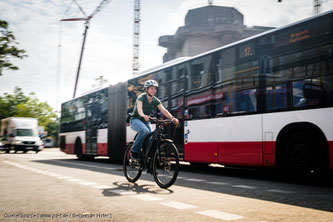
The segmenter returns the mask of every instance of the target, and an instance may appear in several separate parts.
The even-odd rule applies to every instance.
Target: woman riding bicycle
[[[151,133],[151,129],[149,121],[149,116],[157,107],[161,111],[164,116],[172,120],[172,122],[176,125],[180,124],[179,123],[178,119],[175,118],[166,110],[161,102],[155,95],[157,91],[158,83],[154,80],[147,80],[144,84],[145,93],[141,94],[137,99],[134,108],[130,122],[130,128],[139,133],[134,143],[132,148],[131,155],[133,159],[138,159],[140,150],[143,144],[144,138]]]

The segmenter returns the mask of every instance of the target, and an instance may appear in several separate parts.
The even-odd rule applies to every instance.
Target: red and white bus
[[[114,160],[121,160],[126,144],[134,138],[134,133],[125,122],[127,113],[132,111],[136,99],[143,91],[143,83],[148,79],[156,79],[160,85],[157,95],[167,109],[181,121],[181,127],[177,128],[174,135],[174,129],[168,129],[169,136],[175,141],[183,160],[192,163],[215,163],[226,165],[270,167],[280,166],[291,170],[310,171],[324,168],[333,170],[333,10],[326,13],[280,28],[269,31],[222,47],[194,57],[181,60],[175,60],[145,72],[140,76],[69,101],[62,104],[60,143],[61,150],[66,153],[76,154],[80,158],[92,158],[96,156],[108,156]]]

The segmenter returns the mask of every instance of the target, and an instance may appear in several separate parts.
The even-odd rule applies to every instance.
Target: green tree
[[[0,119],[2,119],[8,117],[14,116],[17,114],[18,110],[17,106],[21,104],[25,104],[27,102],[28,98],[28,97],[25,96],[21,89],[22,88],[16,87],[13,94],[10,94],[6,93],[2,96],[0,96]]]
[[[49,106],[46,102],[42,102],[38,100],[33,92],[26,96],[19,87],[15,87],[13,95],[6,93],[2,96],[0,96],[0,119],[11,117],[27,117],[38,118],[38,122],[39,126],[44,126],[46,131],[50,131],[48,135],[54,137],[52,138],[57,139],[57,134],[58,132],[56,128],[58,124],[57,121],[57,117],[52,107]]]
[[[11,63],[10,58],[18,58],[23,59],[21,58],[27,57],[25,50],[21,49],[18,49],[15,45],[19,44],[15,41],[15,37],[12,32],[8,29],[8,24],[5,20],[0,20],[0,76],[1,76],[4,69],[18,70],[19,68]]]

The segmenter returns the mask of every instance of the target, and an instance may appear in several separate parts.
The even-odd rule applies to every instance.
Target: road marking
[[[42,171],[41,173],[40,171],[40,174],[47,175],[50,173],[46,171]]]
[[[179,202],[172,201],[168,202],[160,203],[162,205],[174,208],[183,210],[184,209],[196,208],[197,206],[192,205]]]
[[[256,189],[257,187],[250,186],[246,185],[233,185],[232,187],[240,188],[249,189]]]
[[[58,177],[63,176],[63,175],[50,172],[49,173],[48,175],[54,177]]]
[[[20,154],[16,154],[17,157],[20,157],[32,159],[36,159],[36,157],[35,156],[31,156],[28,154],[23,154],[25,155]],[[34,155],[35,155],[35,154],[34,153]],[[29,155],[29,156],[28,157],[28,155]],[[37,159],[38,159],[38,158],[37,157]]]
[[[39,170],[38,170],[34,172],[36,172],[37,173],[42,174],[49,173],[47,171]]]
[[[79,184],[83,185],[90,186],[100,189],[111,189],[115,187],[116,186],[104,185],[98,185],[97,183],[93,182],[86,181],[79,179],[74,178],[69,176],[64,176],[64,175],[51,172],[37,169],[38,168],[34,168],[19,164],[9,161],[3,161],[3,162],[19,168],[23,169],[37,173],[49,176],[59,178],[57,179],[62,179],[71,182],[76,182]],[[124,190],[118,193],[122,195],[125,194],[126,196],[127,192],[123,192]]]
[[[186,178],[188,179],[183,179],[185,180],[195,182],[203,182],[207,180],[193,178]]]
[[[184,180],[188,178],[180,176],[179,176],[177,176],[177,179],[184,179]]]
[[[270,192],[280,193],[287,194],[291,194],[295,193],[295,192],[284,190],[276,189],[273,189],[269,190],[266,191]]]
[[[56,162],[60,162],[62,163],[76,165],[80,166],[84,166],[94,168],[102,169],[113,170],[117,170],[122,168],[103,167],[94,165],[83,164],[79,163],[68,162],[66,161],[52,160],[52,161]]]
[[[229,183],[219,182],[207,182],[205,183],[216,185],[229,185]]]
[[[110,189],[114,188],[114,186],[106,185],[97,185],[92,187],[95,187],[93,188],[102,189]]]
[[[164,200],[164,199],[150,195],[144,194],[140,194],[138,195],[132,196],[132,197],[145,201],[153,201]]]
[[[25,169],[24,168],[26,167],[24,166],[19,164],[13,163],[15,162],[7,161],[6,160],[2,162],[18,167],[19,168]]]
[[[82,181],[84,182],[78,182],[79,184],[88,186],[97,185],[97,183],[86,181]]]
[[[65,176],[60,176],[56,178],[60,179],[71,179],[73,177]]]
[[[72,178],[70,179],[66,179],[67,181],[72,182],[83,182],[83,180],[79,179]]]
[[[108,192],[116,193],[120,195],[132,195],[137,194],[136,192],[122,189],[116,189],[114,190],[108,190]]]
[[[203,215],[217,219],[226,220],[228,221],[233,220],[243,219],[245,217],[238,215],[229,213],[221,211],[215,210],[207,210],[205,211],[198,211],[194,213],[198,214]]]

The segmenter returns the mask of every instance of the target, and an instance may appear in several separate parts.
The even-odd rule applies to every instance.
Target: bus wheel
[[[75,145],[75,152],[79,160],[94,160],[94,156],[90,155],[86,155],[82,154],[82,143],[80,139],[77,139]]]
[[[82,153],[82,143],[80,139],[77,139],[75,143],[75,152],[79,160],[83,160],[85,159],[83,154]]]
[[[314,138],[310,138],[312,136],[305,133],[297,133],[288,138],[286,145],[287,152],[286,153],[285,169],[289,173],[302,176],[311,173],[315,169],[316,161],[316,156],[314,152]]]
[[[6,153],[10,153],[10,149],[6,149],[5,152]]]

